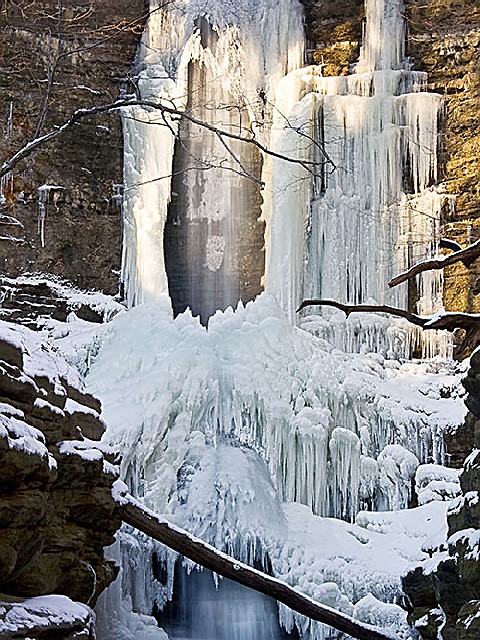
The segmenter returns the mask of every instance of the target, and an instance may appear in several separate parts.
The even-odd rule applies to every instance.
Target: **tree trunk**
[[[200,565],[218,574],[273,598],[299,613],[336,629],[360,640],[399,640],[393,634],[360,622],[331,608],[317,603],[287,584],[277,579],[250,567],[219,551],[212,546],[193,536],[160,518],[133,499],[129,494],[116,497],[120,504],[120,515],[123,521]]]

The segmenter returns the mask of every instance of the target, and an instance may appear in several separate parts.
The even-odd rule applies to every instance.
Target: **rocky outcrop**
[[[446,547],[436,550],[429,566],[419,567],[407,574],[403,580],[403,586],[410,603],[409,621],[419,632],[423,640],[436,640],[440,637],[444,640],[478,640],[480,633],[480,421],[480,350],[471,357],[471,368],[463,383],[468,393],[466,403],[469,410],[464,424],[458,432],[447,437],[447,448],[454,464],[462,458],[465,460],[460,478],[462,495],[453,501],[448,511],[448,538]]]
[[[49,320],[68,321],[70,314],[74,313],[77,318],[94,323],[100,323],[110,320],[117,312],[122,312],[125,308],[111,297],[97,292],[84,292],[74,288],[69,283],[58,278],[54,279],[38,275],[33,275],[12,279],[0,277],[0,320],[13,322],[28,326],[33,329],[38,329],[41,324]]]
[[[0,322],[0,463],[2,470],[2,481],[0,487],[0,595],[8,600],[56,593],[92,606],[101,592],[116,576],[117,570],[114,564],[104,558],[103,549],[114,541],[114,535],[120,524],[111,492],[113,482],[119,477],[113,454],[98,442],[106,427],[99,416],[100,402],[84,391],[78,374],[59,357],[46,348],[38,335],[27,329]],[[8,613],[9,608],[0,606],[0,618]]]
[[[107,293],[117,293],[121,238],[120,214],[123,146],[119,115],[109,114],[82,120],[54,142],[50,143],[19,165],[1,181],[0,208],[0,268],[5,275],[14,276],[25,272],[40,271],[60,275],[83,289],[99,289]],[[97,0],[63,3],[63,7],[55,0],[3,2],[0,14],[0,164],[32,138],[61,124],[78,108],[109,103],[117,98],[121,89],[128,88],[128,78],[146,15],[145,0]]]

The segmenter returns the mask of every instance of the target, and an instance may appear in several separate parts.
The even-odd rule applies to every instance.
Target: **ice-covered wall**
[[[309,164],[299,166],[274,158],[267,160],[265,203],[267,226],[267,257],[266,290],[274,294],[293,320],[296,306],[305,298],[329,298],[343,302],[388,304],[402,308],[409,307],[409,292],[406,283],[390,291],[386,283],[395,275],[438,250],[440,216],[447,197],[433,186],[438,178],[437,149],[442,97],[425,91],[426,74],[412,71],[404,54],[404,32],[403,3],[398,0],[371,0],[366,4],[366,26],[359,60],[350,76],[323,77],[321,65],[293,71],[282,80],[278,88],[275,116],[271,140],[272,149],[291,154]],[[417,312],[428,315],[441,307],[441,275],[437,272],[419,277]],[[342,348],[360,349],[366,333],[358,326],[356,341],[339,339],[327,331],[325,336]],[[434,338],[426,348],[427,356],[447,345],[442,339]],[[304,139],[299,149],[296,140],[298,128],[304,133]],[[328,319],[333,315],[329,309],[320,313]]]

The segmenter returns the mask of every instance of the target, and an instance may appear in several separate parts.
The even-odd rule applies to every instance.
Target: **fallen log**
[[[359,640],[398,640],[398,637],[391,633],[361,622],[329,607],[318,603],[284,582],[261,572],[219,551],[214,547],[193,536],[153,513],[127,493],[125,485],[119,482],[120,491],[114,489],[114,496],[119,505],[120,516],[124,522],[181,554],[196,563],[218,574],[273,598],[299,613],[319,622],[330,626]]]

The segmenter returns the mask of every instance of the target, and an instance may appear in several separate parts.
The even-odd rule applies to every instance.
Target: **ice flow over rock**
[[[138,92],[143,98],[175,107],[186,114],[181,121],[144,106],[125,111],[125,177],[123,278],[130,312],[116,317],[104,333],[104,344],[88,376],[89,384],[102,399],[111,442],[123,452],[122,473],[132,492],[147,505],[224,550],[287,579],[318,600],[408,637],[402,612],[392,603],[400,590],[399,577],[409,562],[423,559],[422,543],[442,539],[445,504],[428,502],[412,512],[384,512],[406,508],[419,464],[444,464],[443,433],[462,420],[460,401],[453,392],[457,376],[436,361],[413,364],[406,360],[419,345],[418,333],[403,324],[373,317],[345,322],[330,312],[303,317],[298,328],[293,311],[304,297],[330,297],[345,302],[375,302],[407,307],[407,287],[388,292],[388,278],[437,250],[440,212],[450,201],[434,186],[438,178],[436,149],[441,97],[425,92],[426,75],[412,71],[404,53],[402,0],[366,0],[366,26],[359,60],[351,76],[323,78],[318,67],[301,68],[303,47],[302,10],[297,0],[243,0],[235,3],[206,0],[181,0],[161,6],[154,1],[138,57]],[[126,532],[121,537],[122,579],[104,598],[99,610],[103,639],[163,637],[146,615],[161,611],[173,597],[182,611],[189,592],[177,586],[187,579],[172,553]],[[253,263],[239,267],[242,240],[256,210],[260,177],[264,183],[262,213],[266,228],[265,294],[233,311]],[[267,614],[229,622],[229,632],[208,628],[199,620],[187,629],[187,613],[172,631],[172,637],[249,640],[282,636]],[[233,141],[227,150],[218,134],[205,132],[191,117],[243,137],[254,136],[277,153],[298,161],[260,155],[243,142]],[[418,313],[430,313],[441,305],[441,277],[436,273],[418,279]],[[283,608],[279,617],[287,631],[296,625],[305,638],[334,638],[332,631],[296,618]],[[447,354],[448,340],[437,336],[423,342],[424,355]],[[166,237],[176,241],[174,261]],[[187,309],[188,305],[201,317],[205,328]],[[197,612],[206,599],[198,592]],[[442,495],[432,490],[422,500]]]

